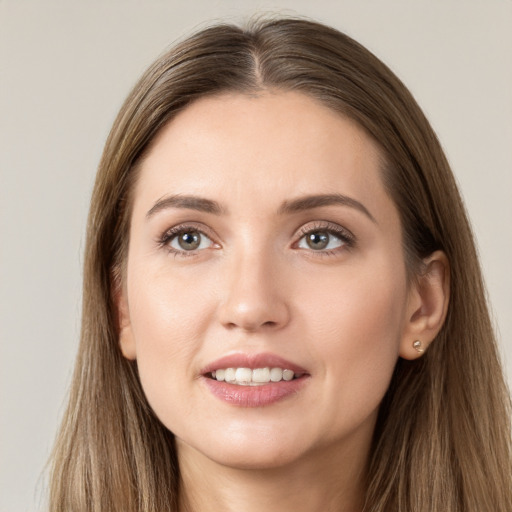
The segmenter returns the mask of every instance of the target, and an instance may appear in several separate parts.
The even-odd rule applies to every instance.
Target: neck
[[[212,461],[189,446],[184,445],[178,441],[178,452],[181,476],[180,503],[180,512],[209,512],[213,509],[228,512],[259,512],[263,509],[267,512],[309,512],[313,510],[321,510],[325,512],[360,512],[363,508],[366,458],[354,457],[341,454],[334,455],[332,448],[326,453],[317,453],[305,456],[289,465],[264,469],[232,468]]]

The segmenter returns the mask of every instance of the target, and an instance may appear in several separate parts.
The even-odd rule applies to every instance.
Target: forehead
[[[141,166],[139,178],[135,188],[135,207],[142,202],[154,201],[166,194],[222,195],[226,200],[243,206],[248,200],[257,201],[260,206],[294,196],[316,193],[341,193],[354,196],[361,201],[377,202],[386,196],[380,176],[382,157],[378,146],[357,123],[303,94],[294,92],[264,92],[258,95],[228,94],[200,99],[189,106],[165,126],[154,140]]]

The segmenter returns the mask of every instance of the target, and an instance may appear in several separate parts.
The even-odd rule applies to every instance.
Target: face
[[[176,435],[179,458],[191,453],[234,467],[275,467],[328,452],[361,455],[369,446],[378,407],[386,390],[406,333],[408,293],[398,214],[381,181],[379,148],[356,124],[300,93],[266,93],[256,96],[234,94],[199,100],[182,112],[162,130],[142,164],[134,194],[127,267],[119,308],[121,327],[120,344],[125,357],[137,360],[142,386],[157,417]]]

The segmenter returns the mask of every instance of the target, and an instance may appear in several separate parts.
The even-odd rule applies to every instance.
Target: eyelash
[[[164,232],[158,240],[159,247],[167,249],[169,253],[173,254],[176,257],[192,257],[197,256],[197,251],[181,251],[171,247],[170,242],[177,236],[189,232],[196,232],[212,240],[212,236],[208,234],[205,230],[194,224],[181,224],[176,226],[175,226]]]
[[[336,237],[341,240],[342,246],[329,250],[320,250],[316,251],[311,248],[311,253],[316,256],[323,257],[335,255],[341,250],[350,250],[356,245],[356,237],[348,230],[336,224],[326,221],[318,221],[311,225],[306,225],[301,227],[297,235],[299,239],[293,244],[294,248],[307,235],[317,232],[323,232]],[[189,232],[196,232],[210,239],[214,243],[211,236],[205,230],[194,224],[180,224],[169,229],[162,234],[157,241],[159,247],[165,248],[176,257],[192,257],[197,256],[199,251],[195,250],[188,251],[175,249],[170,246],[170,242],[177,236]]]
[[[306,225],[301,227],[298,234],[299,236],[297,242],[293,243],[295,247],[305,236],[317,232],[324,232],[330,235],[333,235],[343,242],[343,246],[333,249],[316,251],[311,248],[311,252],[316,256],[324,257],[336,255],[339,251],[352,249],[356,243],[356,237],[347,229],[328,221],[317,221],[310,225]]]

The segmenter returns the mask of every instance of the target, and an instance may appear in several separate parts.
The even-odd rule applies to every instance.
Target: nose
[[[218,311],[220,323],[228,329],[239,329],[246,332],[255,332],[263,330],[275,330],[280,329],[287,325],[290,320],[289,295],[290,291],[286,285],[284,275],[280,270],[281,266],[268,255],[258,252],[233,257],[230,263],[226,265],[226,275],[223,281],[225,292]]]

